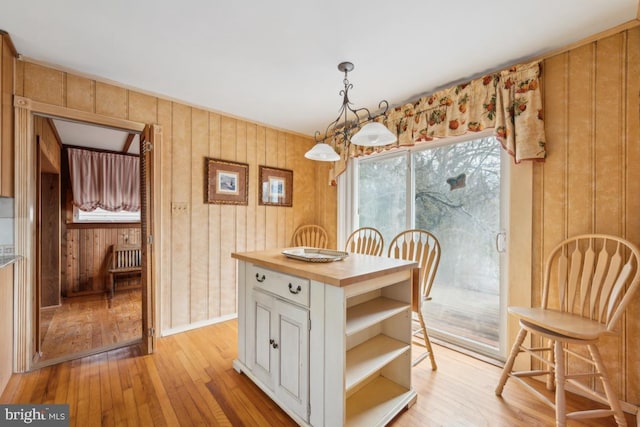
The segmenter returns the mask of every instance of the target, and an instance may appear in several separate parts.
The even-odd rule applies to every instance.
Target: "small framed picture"
[[[248,164],[210,158],[205,158],[205,202],[213,204],[225,204],[248,205]]]
[[[265,205],[291,207],[292,203],[293,170],[289,170],[270,167],[259,165],[259,205]]]

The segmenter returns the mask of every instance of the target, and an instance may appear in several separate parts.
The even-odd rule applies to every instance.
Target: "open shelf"
[[[346,426],[366,426],[383,425],[390,421],[403,407],[412,405],[416,399],[416,392],[403,387],[394,382],[380,376],[371,382],[347,399],[346,406]]]
[[[395,339],[382,335],[377,336],[355,347],[347,352],[346,357],[346,371],[345,386],[346,392],[397,358],[404,353],[410,351],[410,345]]]
[[[383,297],[379,297],[358,305],[351,307],[347,310],[346,329],[346,335],[349,336],[366,328],[382,321],[406,310],[410,310],[410,305],[402,302]]]

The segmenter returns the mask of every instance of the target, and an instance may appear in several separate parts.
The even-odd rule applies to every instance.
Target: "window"
[[[97,208],[94,210],[89,212],[81,210],[74,206],[73,211],[73,223],[133,223],[140,222],[140,211],[134,212],[123,211],[113,212]]]

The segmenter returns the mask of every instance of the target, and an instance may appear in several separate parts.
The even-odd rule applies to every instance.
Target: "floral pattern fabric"
[[[335,176],[345,170],[348,157],[360,156],[403,146],[409,146],[442,138],[490,129],[494,129],[496,136],[506,151],[513,156],[516,163],[526,160],[543,160],[546,155],[541,93],[539,81],[540,62],[516,66],[507,70],[487,75],[469,82],[445,89],[394,109],[389,113],[385,124],[398,138],[398,142],[382,147],[363,147],[350,145],[348,154],[340,146],[336,147],[342,159],[335,164]]]

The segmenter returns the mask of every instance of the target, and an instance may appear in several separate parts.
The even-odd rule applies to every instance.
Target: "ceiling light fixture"
[[[339,94],[343,96],[343,102],[337,118],[327,126],[324,136],[317,130],[314,137],[316,143],[313,148],[306,153],[305,157],[312,160],[325,161],[338,161],[340,157],[334,148],[326,142],[331,140],[335,145],[344,144],[344,149],[348,150],[350,144],[362,146],[381,146],[395,142],[397,138],[384,124],[375,120],[382,117],[386,120],[389,103],[385,100],[380,101],[378,108],[382,111],[374,115],[366,108],[353,109],[347,93],[353,86],[348,79],[348,73],[354,69],[354,65],[350,62],[343,62],[338,65],[338,70],[344,73],[344,88]],[[348,118],[351,112],[353,118]],[[340,124],[341,118],[345,121]]]

